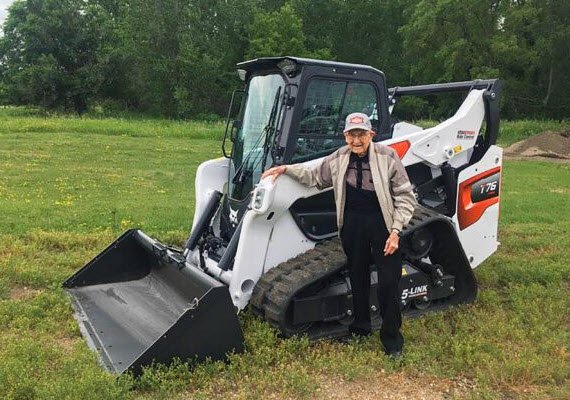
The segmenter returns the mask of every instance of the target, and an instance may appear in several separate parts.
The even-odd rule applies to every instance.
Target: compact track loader
[[[72,297],[77,321],[89,345],[99,353],[104,366],[110,371],[139,373],[142,367],[153,362],[168,363],[174,356],[184,360],[223,359],[229,351],[243,352],[243,334],[236,314],[247,306],[287,337],[298,334],[315,339],[347,336],[353,310],[350,283],[344,268],[346,260],[338,239],[333,192],[306,187],[284,175],[275,182],[260,179],[262,172],[273,165],[297,163],[316,165],[327,155],[344,145],[343,126],[347,114],[360,111],[369,114],[377,134],[374,139],[392,147],[405,165],[420,206],[401,236],[402,264],[401,307],[408,314],[415,315],[476,299],[477,284],[472,270],[497,250],[502,150],[495,145],[499,127],[499,82],[493,79],[387,89],[384,74],[370,66],[287,57],[257,59],[238,64],[238,72],[246,88],[233,94],[222,148],[225,157],[204,162],[198,167],[195,184],[196,206],[191,233],[183,249],[170,248],[137,229],[128,231],[63,284]],[[452,117],[429,129],[393,120],[390,113],[402,97],[454,92],[464,94],[463,102]],[[371,314],[375,330],[381,326],[376,299],[371,297]],[[377,273],[371,268],[371,285],[377,285]],[[226,152],[228,139],[232,142],[231,155]]]

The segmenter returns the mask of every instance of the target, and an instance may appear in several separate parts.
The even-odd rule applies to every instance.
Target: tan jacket
[[[390,229],[396,229],[399,233],[409,221],[417,204],[407,173],[396,152],[390,147],[377,143],[371,143],[369,147],[369,162],[374,186],[386,225]],[[323,162],[316,166],[310,167],[303,164],[295,164],[287,166],[286,174],[294,178],[306,186],[324,189],[332,186],[334,191],[339,232],[343,224],[345,201],[345,177],[351,152],[348,146],[344,146],[328,156],[324,158]]]

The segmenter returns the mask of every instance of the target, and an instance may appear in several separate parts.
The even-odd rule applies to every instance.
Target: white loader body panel
[[[305,236],[292,218],[289,209],[296,200],[312,196],[320,192],[315,188],[307,188],[284,174],[274,184],[268,180],[260,182],[252,197],[252,209],[248,210],[243,217],[240,238],[232,270],[223,271],[216,267],[217,263],[211,259],[206,260],[207,272],[227,284],[234,305],[240,310],[247,306],[255,285],[262,275],[275,266],[314,247],[316,243]],[[484,118],[483,90],[472,90],[454,116],[431,128],[425,130],[410,124],[402,125],[398,135],[381,143],[389,145],[407,141],[410,147],[401,160],[405,167],[422,162],[432,168],[433,177],[440,175],[439,167],[448,162],[454,167],[459,167],[468,163],[472,153]],[[464,230],[459,229],[456,214],[453,219],[466,254],[473,269],[497,249],[498,205],[487,208],[479,220]],[[209,160],[199,166],[196,177],[196,207],[194,223],[198,220],[209,197],[214,190],[222,192],[228,179],[229,159]],[[480,172],[501,164],[502,150],[493,145],[483,159],[460,173],[458,183]],[[195,265],[199,265],[197,250],[188,254],[187,260]],[[317,165],[322,162],[322,158],[307,162],[306,165]],[[217,215],[213,223],[220,223]]]
[[[403,164],[407,166],[422,162],[427,163],[432,166],[439,166],[448,161],[455,167],[467,163],[477,139],[485,114],[483,98],[484,90],[472,90],[468,95],[454,116],[431,128],[395,137],[382,142],[385,146],[408,140],[410,147],[402,159]],[[404,129],[411,130],[411,126],[406,125]],[[457,157],[457,162],[450,161]]]
[[[460,213],[470,211],[463,209],[459,198],[462,194],[460,189],[463,183],[475,177],[483,175],[495,171],[500,174],[502,163],[502,149],[496,146],[491,146],[482,159],[477,163],[472,165],[460,172],[458,180],[458,211],[453,218],[459,238],[472,268],[475,268],[482,262],[497,250],[499,243],[497,240],[499,213],[500,195],[496,199],[496,203],[484,207],[482,213],[474,223],[462,229],[461,225],[458,219]],[[472,208],[476,205],[471,202],[467,201],[467,209]],[[500,180],[497,180],[496,190],[500,191]],[[486,186],[482,186],[480,190],[486,190]]]
[[[196,203],[192,229],[194,229],[197,222],[204,211],[207,201],[214,191],[223,192],[223,188],[227,181],[229,172],[229,159],[223,157],[206,161],[200,164],[197,170],[195,180],[195,201]]]

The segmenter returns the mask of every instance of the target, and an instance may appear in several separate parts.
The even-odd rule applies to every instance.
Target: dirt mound
[[[547,158],[563,160],[570,160],[570,130],[558,132],[545,132],[522,141],[515,143],[504,150],[505,156],[519,158]]]

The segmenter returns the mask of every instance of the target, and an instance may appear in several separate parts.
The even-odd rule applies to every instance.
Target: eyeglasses
[[[368,137],[369,131],[359,130],[360,131],[353,130],[355,131],[351,131],[344,133],[345,137],[350,140],[353,140],[357,138],[359,139],[363,139],[367,137]]]

